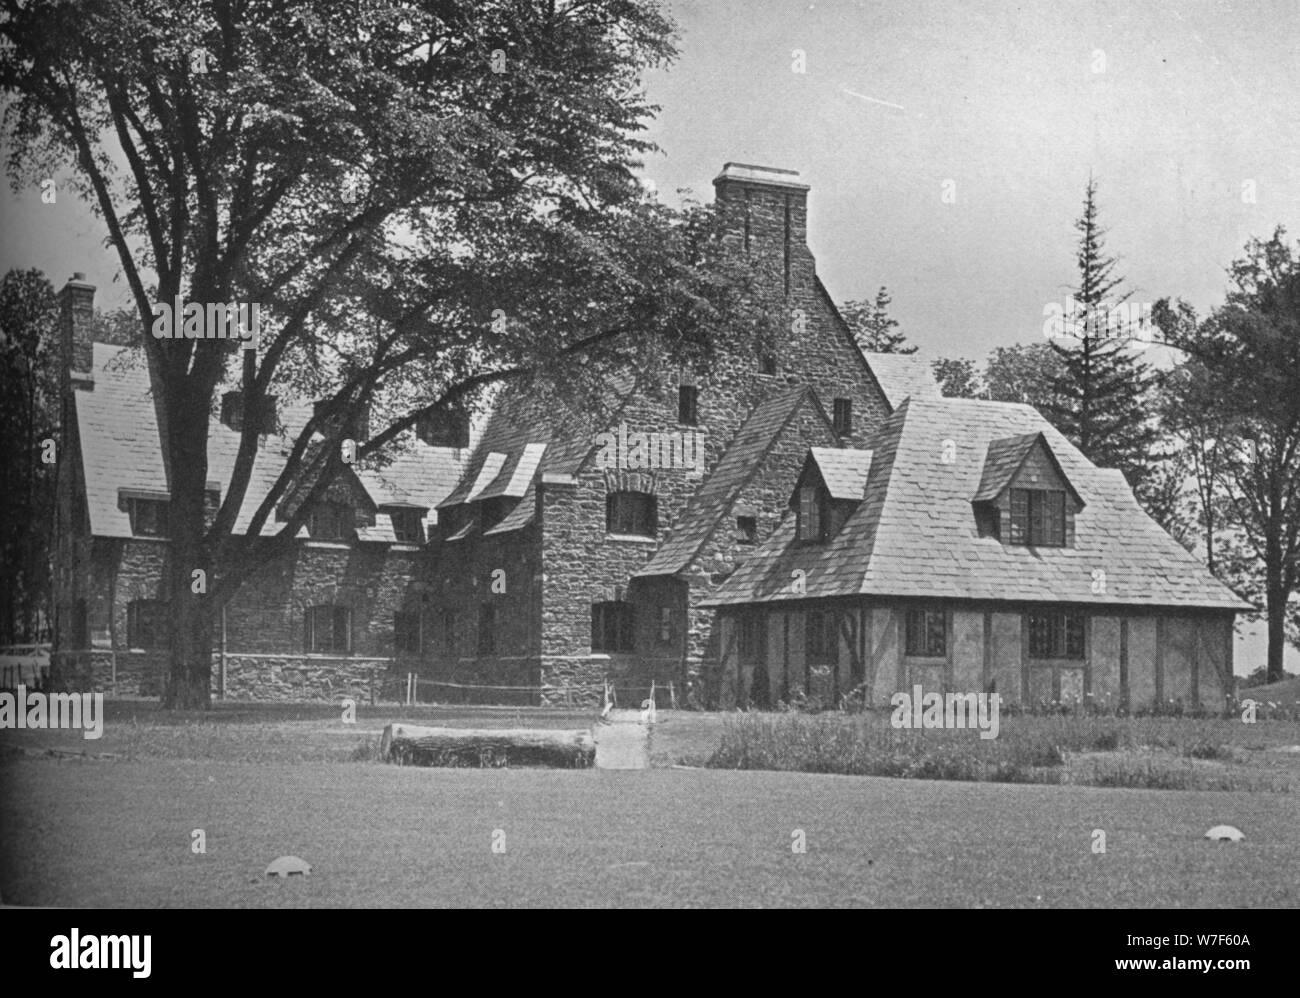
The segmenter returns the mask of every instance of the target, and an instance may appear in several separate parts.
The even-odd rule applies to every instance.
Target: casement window
[[[130,499],[129,508],[132,533],[137,536],[154,537],[167,537],[169,533],[169,508],[167,500],[141,499]]]
[[[422,627],[421,614],[417,611],[402,611],[394,614],[394,649],[397,654],[419,654],[422,650]]]
[[[760,613],[745,613],[740,616],[738,623],[738,647],[740,659],[744,664],[754,664],[766,661],[766,629],[764,615]]]
[[[698,387],[684,385],[679,387],[678,410],[678,422],[684,425],[694,426],[698,424]]]
[[[328,501],[316,503],[309,515],[307,524],[310,538],[317,541],[340,541],[349,539],[355,527],[355,523],[352,509],[343,503]]]
[[[1084,655],[1084,617],[1082,613],[1063,611],[1046,611],[1028,613],[1029,645],[1030,658],[1043,659],[1082,659]]]
[[[606,510],[607,526],[607,533],[653,537],[657,534],[657,504],[655,495],[638,492],[613,492],[607,495]]]
[[[805,656],[807,664],[835,664],[838,660],[839,643],[836,630],[837,622],[836,614],[829,612],[813,611],[808,613],[805,619]]]
[[[129,648],[150,650],[164,647],[167,634],[167,604],[163,601],[151,599],[139,599],[127,604],[127,643]]]
[[[425,540],[421,512],[417,509],[394,509],[389,511],[395,539],[400,543],[421,544]]]
[[[816,543],[826,540],[826,526],[827,522],[824,490],[807,484],[799,490],[797,517],[797,536],[800,541],[807,543]]]
[[[631,603],[609,601],[592,604],[592,626],[591,643],[593,652],[630,652],[634,650],[634,608]]]
[[[308,608],[304,616],[304,650],[309,653],[350,653],[352,649],[352,621],[350,608],[334,604],[324,604]]]
[[[1051,490],[1011,489],[1010,544],[1040,546],[1065,546],[1065,491]]]
[[[496,606],[492,603],[482,603],[479,609],[477,643],[477,654],[482,655],[488,655],[495,654],[497,645],[496,638],[497,623],[496,618]]]
[[[835,398],[833,404],[833,429],[838,436],[851,435],[853,431],[852,400],[847,398]]]
[[[922,657],[945,657],[947,652],[946,641],[946,614],[942,609],[909,609],[906,614],[905,629],[906,633],[905,654],[909,656]]]

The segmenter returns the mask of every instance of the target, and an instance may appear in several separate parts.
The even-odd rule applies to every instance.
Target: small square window
[[[421,512],[417,509],[392,509],[389,513],[395,539],[398,543],[421,544],[425,540]]]
[[[698,387],[684,385],[679,387],[679,399],[678,422],[684,425],[698,426]]]
[[[140,499],[131,499],[130,503],[131,523],[132,533],[138,536],[155,537],[167,537],[169,533],[169,509],[168,502],[164,500]]]
[[[607,532],[613,534],[655,537],[657,532],[657,501],[654,495],[628,491],[607,494]]]
[[[766,353],[761,353],[758,361],[759,369],[759,373],[768,376],[775,376],[778,372],[777,361],[774,354]]]
[[[345,606],[327,604],[310,607],[304,615],[304,650],[309,653],[350,653],[352,649],[351,611]]]

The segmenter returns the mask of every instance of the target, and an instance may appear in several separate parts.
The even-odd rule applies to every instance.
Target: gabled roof
[[[865,443],[874,452],[863,501],[834,538],[821,545],[795,545],[793,515],[703,604],[723,605],[822,597],[869,595],[1001,601],[1210,608],[1241,611],[1248,608],[1140,508],[1120,471],[1095,467],[1031,406],[974,400],[910,398]],[[979,536],[970,499],[980,488],[989,443],[998,439],[1041,433],[1064,473],[1087,505],[1075,516],[1075,547],[1039,548],[1012,545]],[[940,441],[953,439],[957,457],[951,465],[942,463]],[[1092,593],[1093,570],[1106,571],[1106,592]],[[795,569],[804,570],[803,593],[794,593],[789,584]]]
[[[816,466],[831,499],[861,501],[867,481],[872,457],[871,451],[855,449],[844,449],[815,447],[810,449],[807,461]]]
[[[1035,447],[1041,445],[1077,505],[1082,505],[1083,501],[1065,474],[1050,446],[1041,431],[997,439],[989,442],[979,487],[972,498],[973,502],[991,501],[997,499],[1011,482]]]
[[[119,497],[133,492],[166,497],[168,488],[147,368],[140,348],[93,344],[94,389],[73,392],[91,531],[95,536],[132,537],[128,512],[119,507]],[[416,443],[380,471],[359,470],[358,478],[377,507],[396,500],[431,506],[454,484],[458,463],[455,451]],[[312,414],[312,404],[281,402],[278,415],[285,434],[264,436],[254,461],[245,498],[234,526],[235,533],[244,533],[252,516],[280,474],[294,440]],[[241,435],[213,418],[209,426],[209,486],[225,491],[233,471]],[[282,527],[272,516],[262,528],[263,535],[275,535]]]
[[[717,466],[691,498],[671,533],[644,567],[634,574],[640,577],[675,574],[689,565],[730,510],[743,489],[760,467],[767,453],[804,403],[815,406],[822,419],[830,425],[811,388],[805,386],[787,389],[767,398],[754,410],[729,443]]]
[[[863,351],[864,355],[891,408],[896,409],[909,397],[934,399],[943,397],[934,375],[930,363],[917,355],[867,352]]]

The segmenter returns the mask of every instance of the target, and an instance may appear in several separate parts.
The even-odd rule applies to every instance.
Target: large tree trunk
[[[205,542],[204,491],[207,474],[208,411],[206,398],[200,405],[188,400],[172,407],[169,420],[170,488],[169,530],[170,538],[165,578],[169,620],[169,649],[168,672],[163,692],[163,706],[176,709],[210,709],[211,659],[213,635],[213,616],[207,590],[211,588],[210,561]],[[196,569],[204,573],[200,579],[195,578]]]
[[[1285,616],[1288,594],[1282,582],[1282,546],[1280,537],[1268,537],[1264,546],[1267,560],[1265,568],[1266,580],[1265,598],[1266,602],[1268,647],[1267,656],[1267,682],[1281,682],[1285,677],[1283,668],[1285,644]]]

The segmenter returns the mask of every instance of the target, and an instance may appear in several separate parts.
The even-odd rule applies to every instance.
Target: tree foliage
[[[10,5],[0,32],[0,83],[12,97],[6,118],[10,176],[23,184],[65,165],[102,219],[131,291],[157,410],[171,501],[167,575],[171,657],[166,702],[186,706],[207,704],[213,615],[259,565],[288,552],[312,504],[343,467],[338,446],[313,446],[330,421],[370,406],[385,422],[360,451],[362,458],[382,456],[421,415],[470,403],[491,384],[534,380],[571,399],[599,397],[613,371],[659,372],[665,364],[705,366],[723,341],[767,322],[747,292],[747,271],[724,246],[709,208],[667,209],[647,197],[635,174],[651,145],[639,136],[652,112],[639,83],[642,72],[672,60],[673,24],[649,0],[357,0],[329,5],[303,0],[102,0],[88,5]],[[246,406],[275,394],[328,400],[293,444],[287,467],[255,511],[246,533],[234,534],[258,446],[255,421],[246,421],[235,466],[213,523],[204,523],[208,419],[216,393],[241,371]],[[259,303],[263,330],[256,352],[225,339],[154,339],[153,304],[186,301]],[[188,579],[198,567],[212,580],[207,595],[192,594]],[[286,494],[296,501],[279,524],[276,510]]]
[[[845,302],[840,308],[840,312],[853,334],[860,349],[868,353],[884,353],[915,354],[918,348],[914,346],[906,346],[906,336],[898,330],[898,322],[888,313],[892,299],[883,285],[878,291],[874,301],[858,300]]]
[[[1300,497],[1300,259],[1280,226],[1268,241],[1250,240],[1243,256],[1229,267],[1230,285],[1223,303],[1202,320],[1186,302],[1158,301],[1152,315],[1165,340],[1184,352],[1188,360],[1166,380],[1167,407],[1195,464],[1201,514],[1212,536],[1214,566],[1244,594],[1263,604],[1268,628],[1268,676],[1271,682],[1283,678],[1284,643],[1288,626],[1295,641],[1300,632]]]

